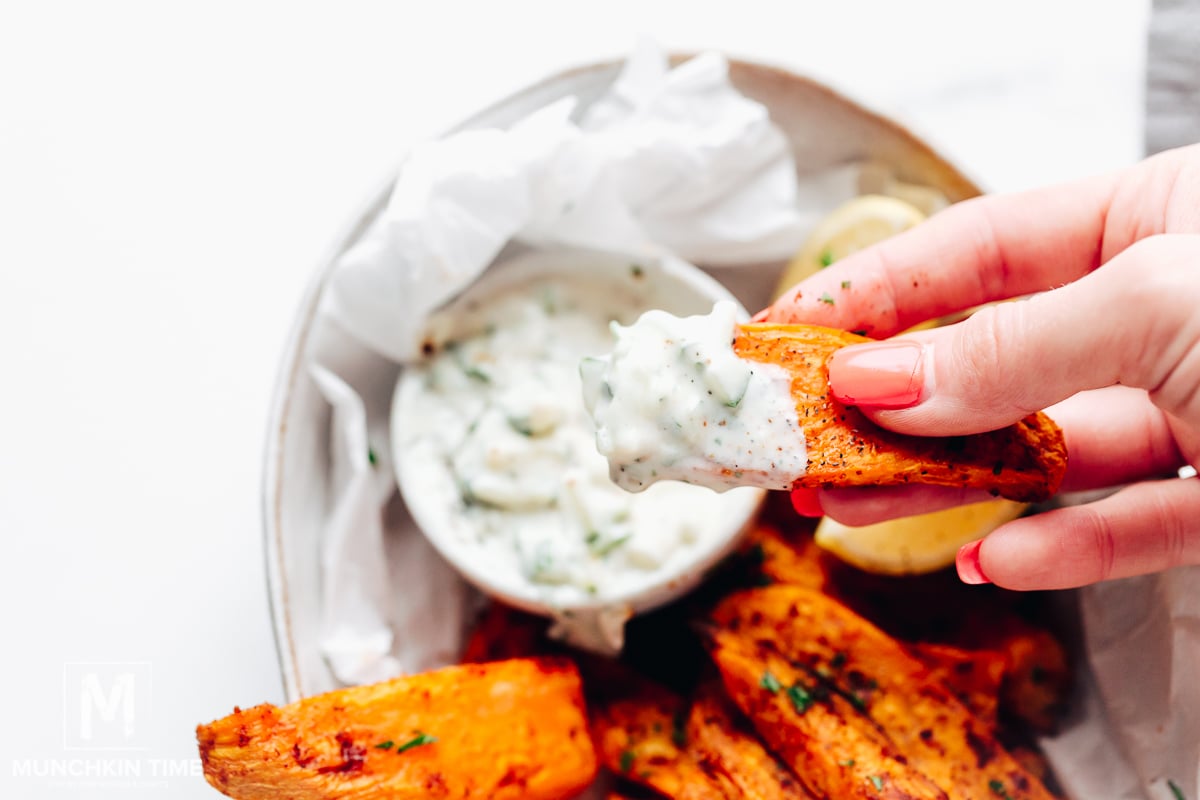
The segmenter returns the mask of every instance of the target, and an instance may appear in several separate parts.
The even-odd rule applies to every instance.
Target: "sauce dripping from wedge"
[[[805,439],[790,390],[791,376],[777,365],[742,360],[733,351],[737,310],[731,302],[720,302],[709,315],[679,318],[662,311],[647,311],[632,326],[611,325],[617,343],[610,357],[583,360],[580,367],[585,401],[596,425],[596,448],[608,459],[611,479],[622,488],[638,493],[657,481],[671,480],[700,485],[719,491],[746,485],[769,489],[786,489],[805,472],[807,461]]]

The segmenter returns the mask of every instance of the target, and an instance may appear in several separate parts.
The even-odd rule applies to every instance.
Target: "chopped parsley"
[[[391,749],[394,745],[393,740],[387,740],[376,745],[375,744],[375,749],[381,749],[386,750]]]
[[[787,695],[797,713],[803,714],[811,707],[815,700],[814,696],[810,691],[800,684],[795,684],[786,690]]]
[[[644,270],[642,266],[638,264],[632,264],[630,267],[630,272],[633,278],[641,278],[644,274]]]
[[[1007,791],[1003,782],[997,779],[993,779],[989,781],[988,786],[992,794],[1004,800],[1013,800],[1012,796]]]
[[[843,280],[841,283],[841,288],[844,290],[850,289],[852,284],[850,280]]]
[[[1167,784],[1173,796],[1174,800],[1187,800],[1183,792],[1177,784],[1172,780],[1168,778]]]
[[[533,437],[534,433],[530,419],[527,417],[509,416],[507,420],[510,426],[517,432],[527,437]]]
[[[856,760],[852,758],[837,762],[838,766],[845,767],[851,767],[856,764]]]
[[[435,743],[438,739],[423,732],[418,731],[414,737],[396,748],[396,753],[402,753],[415,748]]]
[[[834,261],[833,253],[827,249],[820,254],[820,263],[822,267],[829,267]]]
[[[831,305],[835,305],[835,300],[827,291],[820,296],[819,301]]]
[[[604,557],[608,555],[631,539],[632,533],[605,541],[599,532],[595,531],[590,531],[585,538],[585,543],[588,547],[590,552],[597,557]]]
[[[883,779],[878,775],[868,775],[868,779],[872,784],[877,791],[882,789],[883,783]]]
[[[762,674],[760,681],[760,687],[767,690],[772,694],[776,694],[783,688],[778,679],[768,670]]]
[[[373,448],[368,447],[368,460],[370,465],[373,466],[377,465],[378,461],[377,456]]]
[[[619,764],[620,772],[627,773],[631,770],[635,759],[635,755],[632,750],[626,749],[621,752],[619,758]]]

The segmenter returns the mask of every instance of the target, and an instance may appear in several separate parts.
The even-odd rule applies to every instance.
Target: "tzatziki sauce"
[[[485,301],[460,304],[431,321],[427,359],[412,368],[420,379],[398,398],[396,445],[401,452],[402,481],[410,508],[433,508],[453,525],[453,561],[471,561],[473,571],[552,608],[601,607],[607,600],[645,589],[693,562],[698,549],[712,550],[716,536],[731,539],[730,518],[747,505],[697,486],[667,481],[634,495],[610,480],[608,461],[596,450],[594,426],[584,406],[579,361],[611,351],[615,343],[609,323],[630,323],[648,303],[635,286],[580,275],[565,279],[546,276],[487,296]]]
[[[663,311],[647,311],[632,326],[612,325],[617,343],[610,356],[581,362],[585,402],[595,422],[597,449],[607,458],[613,482],[632,493],[663,485],[658,481],[680,481],[722,491],[739,485],[786,490],[805,472],[807,464],[805,440],[791,393],[791,378],[783,367],[740,359],[733,350],[737,310],[732,302],[719,302],[708,315],[679,318]]]

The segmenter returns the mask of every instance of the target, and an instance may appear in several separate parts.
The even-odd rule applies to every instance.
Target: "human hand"
[[[817,323],[888,338],[923,321],[995,301],[1035,294],[1027,299],[988,307],[957,324],[839,350],[830,363],[830,388],[840,401],[857,406],[881,426],[903,433],[929,436],[970,434],[1000,428],[1043,408],[1062,426],[1070,457],[1062,489],[1070,491],[1132,484],[1106,499],[1020,519],[959,550],[959,577],[970,583],[992,582],[1011,589],[1064,588],[1200,562],[1200,479],[1171,479],[1184,464],[1200,465],[1200,144],[1157,156],[1119,173],[1027,193],[981,198],[955,205],[911,231],[838,262],[797,286],[756,318],[760,321]],[[860,525],[988,498],[985,493],[929,487],[797,491],[792,498],[800,513],[827,514],[845,524]]]

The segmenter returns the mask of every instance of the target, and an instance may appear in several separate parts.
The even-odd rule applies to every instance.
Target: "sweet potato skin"
[[[813,488],[926,484],[981,489],[1021,502],[1043,502],[1056,492],[1066,468],[1066,446],[1060,429],[1043,413],[1034,414],[1005,429],[971,436],[939,438],[915,437],[890,432],[872,423],[857,409],[840,404],[828,391],[828,362],[833,353],[847,345],[872,341],[856,334],[814,326],[770,324],[746,324],[737,329],[733,350],[744,359],[783,366],[792,376],[792,392],[805,433],[809,460],[807,471],[793,486]]]
[[[740,713],[717,685],[705,684],[693,700],[686,727],[687,749],[708,771],[723,775],[739,794],[734,796],[750,800],[780,800],[813,798],[787,766],[776,759],[758,739],[748,721]]]
[[[828,692],[805,708],[798,708],[788,690],[801,686],[810,697],[817,687],[808,672],[796,667],[776,651],[769,639],[749,640],[730,630],[717,628],[709,632],[711,652],[730,698],[749,717],[766,742],[817,797],[864,799],[869,798],[947,800],[947,794],[908,762],[905,754],[894,746],[883,732],[855,713],[847,698]],[[776,691],[765,685],[768,672],[780,685]]]
[[[853,700],[853,711],[860,719],[847,720],[851,726],[867,721],[907,757],[907,764],[919,770],[952,797],[987,797],[1001,786],[1010,798],[1044,800],[1052,796],[993,737],[988,725],[974,716],[932,673],[901,644],[831,598],[803,587],[782,585],[747,591],[727,598],[713,611],[712,620],[721,632],[776,649],[783,664],[800,665],[829,689],[833,697],[843,696]]]
[[[567,659],[535,658],[456,666],[367,686],[338,690],[281,707],[264,704],[197,727],[197,738],[206,780],[216,789],[238,800],[353,798],[357,800],[423,798],[569,798],[588,786],[597,772],[597,758],[588,733],[579,672]]]

